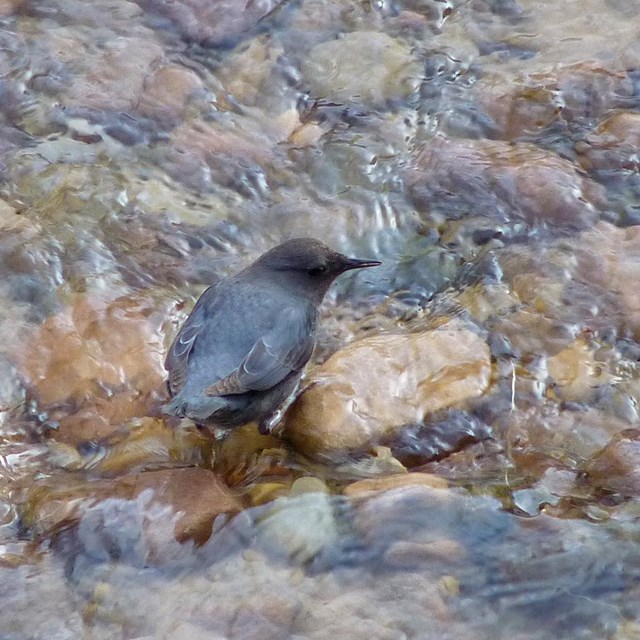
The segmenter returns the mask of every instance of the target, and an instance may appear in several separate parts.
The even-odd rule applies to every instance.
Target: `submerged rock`
[[[607,315],[608,319],[618,325],[620,333],[624,334],[625,330],[630,330],[636,339],[640,336],[640,226],[635,226],[624,229],[602,222],[581,237],[580,249],[577,253],[577,266],[575,278],[588,283],[590,287],[599,292],[602,298],[601,308]]]
[[[585,478],[591,484],[606,491],[618,493],[627,496],[638,496],[640,492],[640,429],[627,429],[614,436],[610,442],[590,460],[583,467]]]
[[[519,469],[530,477],[540,477],[548,469],[560,465],[575,468],[576,461],[581,462],[589,458],[608,443],[614,435],[628,428],[628,423],[602,411],[594,409],[577,410],[561,409],[553,405],[549,404],[542,407],[533,407],[526,410],[515,410],[498,418],[494,427],[496,432],[504,434],[506,446]]]
[[[59,313],[49,317],[29,335],[16,356],[19,371],[40,407],[51,412],[51,419],[61,419],[60,438],[67,441],[82,441],[109,435],[130,417],[147,415],[162,389],[164,374],[162,363],[164,345],[158,329],[167,313],[147,297],[125,296],[109,301],[91,295],[74,294],[70,303]]]
[[[585,119],[598,118],[616,108],[623,107],[633,95],[633,81],[622,67],[591,61],[583,61],[549,70],[543,67],[538,71],[505,76],[503,72],[494,74],[488,73],[478,80],[473,89],[479,106],[495,124],[495,133],[502,138],[513,140],[556,125],[564,125]]]
[[[404,99],[416,91],[423,73],[420,65],[407,46],[383,33],[364,31],[358,31],[344,35],[341,39],[321,43],[311,50],[302,67],[304,79],[310,86],[314,95],[331,100],[363,103],[373,106],[384,106],[390,102]]]
[[[165,65],[155,70],[149,77],[145,78],[143,93],[137,106],[138,110],[145,116],[158,119],[159,121],[172,123],[179,120],[183,117],[188,100],[192,95],[203,88],[203,84],[198,75],[189,69],[179,65]]]
[[[70,86],[62,101],[66,106],[81,106],[101,110],[124,110],[132,108],[136,103],[141,92],[145,78],[155,62],[163,58],[163,50],[155,40],[151,31],[141,30],[135,38],[114,38],[92,52],[78,42],[69,47],[73,61],[78,65],[83,67],[84,74],[75,74]]]
[[[264,507],[264,513],[260,514],[255,530],[257,546],[272,556],[290,559],[297,563],[307,563],[327,548],[338,543],[339,537],[334,514],[334,499],[322,492],[313,491],[297,496],[279,498]]]
[[[180,543],[190,539],[201,545],[211,536],[213,519],[221,513],[236,513],[244,507],[240,498],[224,485],[215,473],[196,467],[165,469],[121,476],[113,480],[88,481],[66,476],[55,476],[55,484],[49,481],[35,482],[29,489],[23,509],[22,521],[36,537],[52,536],[79,525],[84,546],[105,546],[102,554],[108,557],[111,551],[106,543],[108,539],[131,540],[147,549],[146,553],[157,552],[161,557],[162,549],[157,549],[158,533],[153,526],[155,518],[161,511],[164,524],[161,528],[166,529],[169,523],[167,541],[174,538]],[[132,549],[118,548],[120,555],[131,553]],[[123,514],[121,518],[108,518],[117,513]],[[152,509],[153,504],[162,507],[160,511]],[[128,532],[119,531],[126,525]],[[94,531],[94,536],[89,535],[89,529]],[[135,517],[125,516],[135,512]]]
[[[266,0],[248,3],[244,0],[186,0],[178,3],[161,0],[138,0],[138,4],[144,9],[169,20],[184,38],[215,46],[230,46],[244,34],[256,28],[263,19],[278,8],[282,0]]]
[[[587,139],[576,144],[580,165],[587,171],[622,171],[627,170],[637,172],[638,162],[637,150],[640,145],[640,114],[629,111],[621,111],[613,114],[606,118]]]
[[[419,150],[412,167],[406,173],[406,183],[409,196],[420,210],[429,213],[443,213],[452,218],[468,217],[473,214],[489,218],[498,222],[513,224],[519,220],[530,226],[547,225],[573,230],[585,229],[593,225],[598,216],[598,207],[603,200],[604,189],[580,175],[572,163],[554,154],[531,145],[482,140],[456,140],[437,137]]]
[[[360,480],[352,483],[343,490],[344,495],[351,497],[360,495],[416,486],[421,486],[435,488],[446,488],[450,485],[447,480],[431,474],[418,472],[399,474],[378,478]]]
[[[309,455],[329,454],[353,450],[360,450],[393,433],[406,424],[422,421],[427,414],[481,395],[488,388],[491,369],[488,345],[475,333],[454,323],[450,323],[436,330],[421,333],[399,334],[383,334],[358,340],[336,353],[310,374],[306,382],[307,387],[288,412],[284,428],[285,435],[297,449]]]

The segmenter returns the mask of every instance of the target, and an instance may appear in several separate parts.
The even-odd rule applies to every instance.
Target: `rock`
[[[145,79],[143,91],[137,106],[139,112],[148,117],[155,118],[162,122],[172,123],[183,118],[188,100],[192,95],[203,87],[201,79],[192,71],[179,65],[166,65],[159,68]]]
[[[168,427],[163,419],[145,417],[132,419],[109,438],[104,438],[99,441],[87,441],[86,436],[90,429],[78,433],[74,446],[63,442],[50,440],[47,459],[57,467],[72,470],[90,469],[93,475],[105,477],[112,477],[154,468],[171,463],[211,467],[214,455],[210,439],[194,428]],[[61,428],[67,442],[74,442],[67,430],[80,427],[63,418]]]
[[[294,496],[317,492],[326,494],[330,493],[329,489],[325,482],[319,478],[310,476],[303,476],[294,481],[291,487],[291,495]]]
[[[583,466],[582,470],[587,481],[598,488],[628,496],[638,496],[640,492],[640,429],[627,429],[617,434],[602,450],[598,452]]]
[[[604,189],[580,175],[573,164],[549,152],[528,144],[515,144],[484,140],[459,140],[436,137],[417,153],[413,165],[405,174],[407,189],[410,197],[419,209],[427,213],[443,213],[452,218],[468,217],[471,213],[505,223],[513,224],[518,218],[530,226],[550,225],[573,230],[589,228],[598,218],[598,206],[603,200]]]
[[[136,501],[145,491],[149,496],[140,500],[136,510],[139,526],[126,533],[129,539],[139,541],[145,546],[152,543],[153,531],[146,532],[150,538],[145,540],[146,512],[154,504],[170,508],[166,519],[174,522],[173,535],[178,542],[193,540],[198,544],[203,544],[211,535],[213,519],[221,513],[237,513],[244,507],[240,498],[224,485],[214,473],[198,467],[172,468],[126,475],[113,480],[85,481],[71,477],[55,476],[55,481],[34,482],[29,489],[22,517],[26,526],[37,536],[50,536],[79,523],[87,516],[94,525],[100,520],[105,539],[118,533],[108,531],[109,527],[117,527],[117,523],[103,521],[109,511],[127,511],[128,507],[121,502]],[[84,534],[87,545],[92,536],[85,530]],[[85,521],[85,529],[90,525]]]
[[[334,516],[334,504],[335,498],[324,493],[316,491],[286,498],[279,498],[263,507],[264,511],[259,515],[256,531],[256,544],[270,555],[292,560],[296,563],[305,564],[314,558],[329,546],[337,543],[339,535]]]
[[[159,15],[171,21],[177,30],[184,38],[212,46],[229,46],[235,43],[241,36],[257,27],[259,23],[280,5],[283,0],[265,0],[249,3],[244,0],[183,0],[179,2],[167,2],[163,0],[138,0],[138,4],[145,10]]]
[[[357,496],[374,492],[380,492],[404,487],[419,486],[425,486],[435,488],[446,488],[450,485],[447,480],[431,474],[416,472],[411,473],[401,474],[378,478],[360,480],[345,487],[343,494],[349,497]]]
[[[70,303],[59,313],[48,318],[20,345],[21,351],[14,355],[21,374],[40,407],[49,410],[53,419],[62,419],[59,438],[69,441],[87,440],[107,436],[128,418],[149,414],[151,403],[157,403],[165,375],[162,363],[165,347],[158,328],[168,313],[153,300],[134,296],[125,296],[109,301],[90,295],[74,294]]]
[[[601,301],[599,306],[617,325],[621,334],[626,330],[631,330],[636,338],[640,337],[640,226],[634,226],[622,229],[601,221],[593,230],[581,235],[580,247],[576,254],[577,263],[573,277],[587,283],[600,294]]]
[[[601,117],[612,109],[622,107],[633,94],[633,84],[624,69],[614,69],[600,63],[588,61],[532,73],[526,71],[521,75],[505,77],[503,68],[496,74],[488,73],[479,79],[473,90],[477,97],[478,108],[486,113],[493,120],[495,127],[494,134],[511,141],[556,124]]]
[[[491,370],[489,347],[476,333],[451,323],[434,331],[408,334],[383,334],[355,341],[333,355],[324,364],[312,371],[306,381],[306,389],[289,410],[284,425],[284,434],[298,450],[309,455],[328,455],[351,450],[361,450],[392,434],[405,424],[422,421],[427,414],[481,395],[487,389]]]
[[[237,47],[225,62],[217,74],[228,92],[233,95],[234,99],[246,105],[265,107],[264,102],[272,97],[274,90],[282,90],[281,84],[275,74],[279,58],[284,55],[284,49],[277,39],[262,36],[253,39],[243,47]]]
[[[190,538],[199,544],[205,543],[211,534],[213,520],[218,514],[239,512],[243,506],[241,500],[222,483],[216,475],[202,468],[188,468],[153,471],[121,478],[117,481],[116,492],[126,495],[129,491],[132,497],[148,489],[153,491],[154,500],[172,507],[173,511],[179,515],[174,530],[175,537],[180,543]]]
[[[578,339],[547,360],[547,366],[548,372],[554,384],[554,391],[564,400],[582,402],[590,401],[596,388],[616,381],[615,376],[606,370],[606,366],[596,360],[593,346],[588,345],[584,340]]]
[[[576,149],[580,165],[587,171],[614,171],[637,170],[638,163],[637,150],[640,145],[640,114],[627,111],[620,111],[609,116],[598,126],[594,133],[576,144]]]
[[[209,123],[201,121],[181,125],[171,132],[165,167],[176,179],[205,191],[218,189],[222,185],[239,190],[244,196],[262,197],[269,186],[265,172],[268,170],[274,173],[282,161],[278,156],[280,150],[275,149],[264,130],[254,119],[232,115],[224,122]]]
[[[548,468],[557,467],[559,463],[575,467],[576,461],[586,460],[607,444],[614,435],[628,428],[629,423],[597,409],[575,410],[560,409],[556,406],[548,403],[544,406],[531,408],[523,411],[514,411],[499,418],[494,426],[496,433],[504,433],[506,438],[506,446],[521,473],[534,477],[541,477]]]
[[[423,73],[419,61],[413,56],[409,47],[381,32],[357,31],[345,35],[339,39],[322,43],[312,48],[302,65],[304,79],[314,95],[330,100],[361,103],[376,107],[383,107],[390,103],[403,100],[416,91]]]
[[[537,482],[530,487],[513,491],[512,496],[513,506],[521,512],[530,516],[538,515],[542,510],[559,504],[561,499],[568,496],[572,496],[575,492],[575,486],[576,472],[571,470],[549,467]]]
[[[432,563],[436,561],[444,561],[453,564],[465,559],[467,553],[463,546],[453,540],[442,538],[431,542],[417,542],[399,541],[392,544],[387,550],[384,556],[384,563],[391,567],[401,569],[414,569],[420,565]]]
[[[458,455],[491,438],[492,430],[479,416],[459,408],[452,408],[439,412],[425,423],[413,424],[402,428],[388,443],[395,458],[408,468],[417,468],[422,472],[426,471],[424,466],[436,461],[442,461]],[[494,379],[500,369],[494,370]]]
[[[137,38],[127,37],[113,38],[94,51],[82,51],[81,47],[76,46],[73,50],[79,58],[76,63],[84,68],[82,72],[75,73],[67,94],[62,97],[62,101],[68,105],[88,107],[99,110],[125,110],[134,108],[142,92],[143,84],[154,62],[163,58],[163,50],[156,42],[140,33]],[[148,31],[146,36],[153,35]]]
[[[15,13],[20,10],[25,3],[25,0],[0,0],[0,17],[6,17]]]

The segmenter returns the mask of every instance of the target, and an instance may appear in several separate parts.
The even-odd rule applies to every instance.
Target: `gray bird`
[[[210,287],[203,293],[174,340],[165,361],[168,377],[168,390],[173,399],[162,408],[165,414],[190,418],[199,425],[226,430],[253,421],[259,422],[260,433],[269,433],[275,412],[294,392],[315,345],[319,306],[334,279],[347,270],[380,265],[379,261],[354,259],[336,252],[317,240],[304,238],[290,240],[268,251],[241,272]]]

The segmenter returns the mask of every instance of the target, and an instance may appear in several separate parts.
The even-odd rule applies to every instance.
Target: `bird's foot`
[[[260,434],[266,436],[271,434],[273,430],[277,427],[282,420],[283,414],[282,410],[277,410],[274,414],[267,419],[263,420],[258,423],[258,430]]]
[[[275,412],[269,417],[263,420],[258,423],[258,430],[261,435],[270,435],[281,423],[285,414],[298,395],[301,384],[299,379],[295,386],[289,395]]]

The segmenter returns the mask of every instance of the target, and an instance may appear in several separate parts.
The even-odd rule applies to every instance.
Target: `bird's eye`
[[[310,276],[315,277],[323,275],[327,270],[327,267],[324,265],[320,265],[318,266],[312,267],[308,269],[307,268],[307,272]]]

